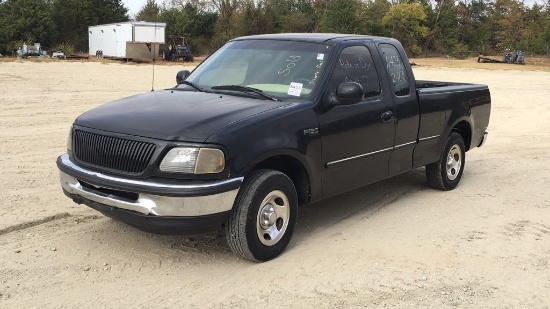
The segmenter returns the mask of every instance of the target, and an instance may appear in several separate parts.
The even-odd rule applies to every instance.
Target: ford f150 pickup
[[[282,253],[290,241],[296,222],[298,206],[315,202],[424,166],[429,186],[442,190],[452,190],[458,185],[464,170],[466,152],[485,143],[490,114],[490,93],[486,85],[416,80],[401,44],[395,39],[369,36],[330,34],[275,34],[236,38],[225,44],[191,72],[183,70],[176,75],[177,85],[172,88],[129,97],[100,106],[79,116],[71,127],[66,153],[57,158],[63,192],[76,203],[83,204],[140,229],[152,232],[190,234],[224,227],[229,247],[239,256],[252,261],[268,261]]]

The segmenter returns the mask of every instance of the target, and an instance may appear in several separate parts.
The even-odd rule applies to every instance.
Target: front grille
[[[133,173],[141,173],[146,169],[152,157],[156,147],[155,144],[106,136],[79,130],[74,130],[73,139],[74,154],[77,159],[83,162],[107,169]]]

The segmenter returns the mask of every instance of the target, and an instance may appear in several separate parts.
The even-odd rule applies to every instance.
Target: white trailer
[[[137,21],[126,22],[91,26],[88,27],[89,39],[89,52],[90,56],[97,56],[117,58],[143,60],[158,56],[159,44],[165,44],[165,31],[166,23],[161,23]]]

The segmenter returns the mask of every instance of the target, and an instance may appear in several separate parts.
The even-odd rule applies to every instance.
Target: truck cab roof
[[[350,34],[321,33],[281,33],[279,34],[269,34],[246,36],[233,39],[232,41],[253,40],[280,40],[301,42],[320,43],[328,45],[335,45],[343,41],[354,40],[370,40],[393,41],[397,41],[391,38],[374,36]]]

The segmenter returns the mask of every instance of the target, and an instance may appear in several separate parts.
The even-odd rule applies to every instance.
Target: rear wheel
[[[295,188],[289,177],[280,172],[272,170],[258,170],[251,173],[245,180],[236,199],[234,207],[226,226],[226,237],[229,245],[233,252],[245,259],[258,262],[271,260],[279,255],[284,251],[291,239],[296,222],[298,201]]]
[[[462,176],[465,164],[465,147],[463,139],[461,135],[453,132],[448,138],[443,151],[438,161],[430,164],[426,165],[426,174],[429,185],[433,188],[446,191],[456,188]]]

